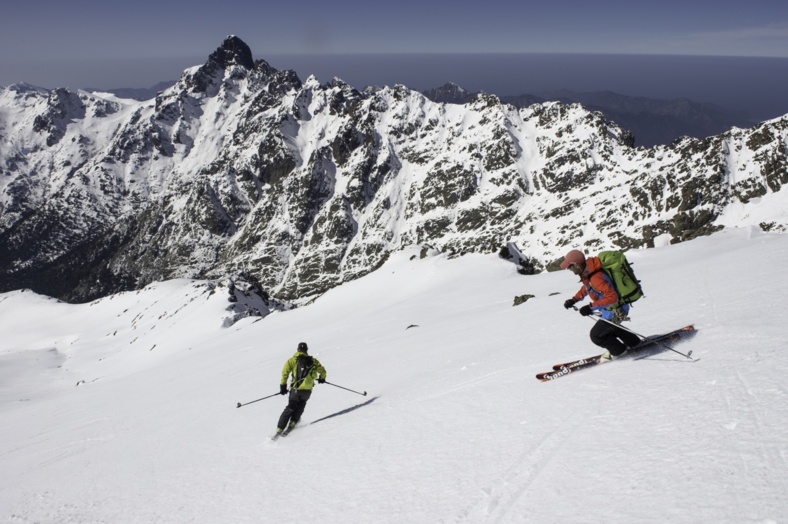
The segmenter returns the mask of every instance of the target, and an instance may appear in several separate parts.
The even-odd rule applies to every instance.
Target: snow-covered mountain
[[[786,157],[788,116],[702,140],[685,139],[668,147],[632,148],[630,133],[577,104],[545,103],[518,109],[482,93],[463,106],[436,103],[402,85],[358,91],[337,78],[322,85],[313,76],[302,82],[293,71],[278,71],[262,60],[255,61],[247,45],[232,35],[202,65],[186,70],[177,84],[145,103],[110,95],[17,85],[0,89],[0,291],[26,287],[71,301],[82,301],[176,277],[225,278],[246,282],[281,301],[303,303],[337,285],[374,271],[394,252],[415,244],[424,255],[502,252],[529,273],[551,267],[570,246],[589,250],[654,246],[709,234],[727,226],[756,225],[767,231],[786,229]]]
[[[517,107],[526,107],[551,101],[559,101],[567,104],[578,103],[590,110],[602,113],[606,119],[611,120],[631,132],[634,145],[650,147],[669,144],[678,138],[687,136],[701,139],[724,132],[733,127],[748,127],[756,123],[747,118],[711,104],[700,103],[684,98],[665,100],[629,96],[609,91],[579,93],[566,90],[533,94],[499,97],[502,102]],[[429,99],[438,102],[461,104],[469,103],[479,93],[472,93],[449,81],[441,87],[421,92]]]
[[[681,136],[688,136],[700,139],[725,132],[732,127],[749,127],[757,123],[751,119],[712,104],[696,102],[683,97],[667,100],[628,96],[608,91],[580,93],[565,90],[556,92],[540,93],[542,97],[567,103],[579,103],[591,110],[600,111],[609,119],[632,132],[636,139],[636,145],[651,146],[669,144]],[[507,97],[501,99],[507,103],[519,105]]]
[[[101,91],[110,93],[120,98],[126,98],[141,101],[149,100],[155,98],[160,92],[173,86],[177,82],[174,80],[168,81],[159,82],[155,85],[148,88],[116,88],[101,90],[93,88],[86,88],[83,90],[90,92]]]

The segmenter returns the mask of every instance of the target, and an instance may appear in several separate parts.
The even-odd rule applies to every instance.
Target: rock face
[[[338,79],[322,84],[312,77],[302,82],[293,71],[278,71],[262,60],[253,61],[249,48],[237,37],[228,37],[203,65],[186,70],[177,84],[145,103],[62,89],[47,91],[22,84],[0,89],[0,292],[25,287],[69,301],[84,301],[173,277],[216,278],[239,274],[273,299],[298,304],[379,267],[391,252],[412,244],[454,255],[472,252],[515,252],[524,273],[550,269],[567,249],[635,248],[705,236],[726,226],[758,225],[767,230],[785,230],[788,133],[788,116],[703,140],[683,139],[668,147],[632,148],[630,133],[579,105],[544,103],[518,109],[482,93],[463,105],[436,103],[402,85],[360,92]]]

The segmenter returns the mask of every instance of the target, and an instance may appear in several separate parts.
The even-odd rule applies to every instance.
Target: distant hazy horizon
[[[451,81],[469,91],[483,91],[503,96],[540,93],[565,89],[579,92],[612,91],[626,95],[662,99],[685,97],[697,102],[715,104],[755,120],[763,120],[788,114],[788,58],[666,55],[626,55],[522,53],[487,54],[275,54],[260,56],[278,70],[293,69],[303,81],[312,74],[322,83],[338,77],[359,90],[369,85],[389,85],[402,84],[419,91],[430,90]],[[158,60],[53,62],[48,70],[49,77],[41,77],[31,65],[29,77],[10,81],[3,75],[1,85],[23,82],[48,88],[60,87],[110,89],[121,88],[149,88],[160,82],[178,79],[185,68],[205,63],[206,57],[184,57]],[[64,78],[56,85],[46,85],[45,78]],[[16,74],[26,74],[23,67]]]

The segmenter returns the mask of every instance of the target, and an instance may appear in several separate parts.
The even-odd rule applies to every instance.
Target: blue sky
[[[283,2],[262,2],[258,0],[217,0],[109,2],[105,0],[6,2],[0,13],[0,41],[3,59],[130,58],[200,55],[229,33],[239,35],[258,53],[477,53],[482,52],[505,53],[625,53],[778,56],[788,57],[788,2],[773,0],[665,0],[657,1],[619,0],[488,1],[474,2],[407,0],[385,3],[355,0]]]
[[[463,53],[564,53],[788,57],[788,3],[784,0],[681,0],[644,1],[632,0],[584,0],[459,2],[411,0],[383,3],[356,0],[283,2],[262,2],[258,0],[193,1],[141,0],[121,3],[102,0],[39,0],[35,2],[6,2],[0,10],[0,86],[23,81],[45,87],[149,87],[160,81],[176,79],[185,68],[203,62],[228,34],[235,34],[249,44],[255,58],[264,58],[278,68],[290,68],[283,55],[325,55],[324,63],[330,64],[333,56],[351,53],[420,54]],[[296,69],[301,77],[311,72]]]

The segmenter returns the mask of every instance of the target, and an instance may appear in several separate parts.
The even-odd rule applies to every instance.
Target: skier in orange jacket
[[[586,257],[580,250],[572,250],[565,256],[563,261],[560,265],[561,269],[568,269],[581,278],[582,286],[578,292],[564,303],[564,307],[569,309],[588,296],[592,302],[578,309],[581,315],[588,316],[595,312],[599,312],[600,316],[610,322],[599,320],[591,330],[590,337],[593,343],[607,350],[603,357],[607,359],[616,359],[640,343],[640,338],[636,335],[611,323],[619,324],[627,317],[629,310],[629,304],[619,305],[620,298],[611,280],[602,269],[602,265],[598,257]]]

